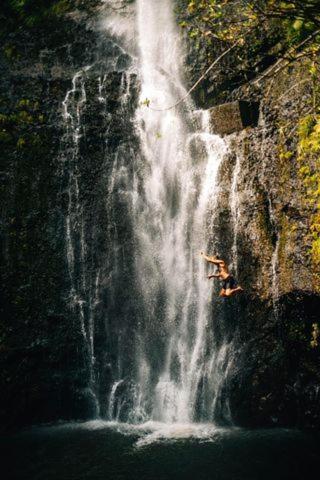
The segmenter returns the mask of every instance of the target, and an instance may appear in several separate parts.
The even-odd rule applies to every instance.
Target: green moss
[[[320,115],[308,115],[300,120],[298,130],[298,154],[299,168],[298,172],[303,183],[305,192],[305,202],[312,212],[310,216],[310,228],[309,237],[311,241],[311,247],[309,253],[311,260],[314,273],[315,284],[316,290],[320,292],[320,198]]]
[[[284,151],[280,152],[280,159],[283,160],[290,160],[294,155],[294,153],[290,151]]]
[[[51,9],[52,13],[59,16],[64,14],[74,7],[74,2],[69,0],[61,0],[51,7]]]
[[[40,25],[44,22],[52,22],[59,19],[60,17],[76,8],[83,9],[87,9],[92,6],[99,4],[101,0],[86,0],[80,3],[79,1],[75,0],[6,0],[7,4],[3,15],[10,24],[11,27],[14,21],[18,24],[22,24],[26,27],[32,28]],[[128,3],[132,3],[130,0]]]
[[[279,180],[280,188],[284,193],[287,187],[287,185],[290,179],[290,171],[291,167],[290,165],[290,161],[292,157],[291,151],[288,151],[285,145],[285,137],[284,133],[282,129],[280,129],[279,142],[278,149],[278,153],[280,161],[279,166]]]
[[[39,102],[26,98],[22,98],[12,107],[10,113],[0,113],[0,145],[11,144],[15,145],[17,149],[21,150],[26,148],[38,150],[42,143],[41,135],[32,132],[33,128],[40,124],[43,125],[45,121],[45,117],[41,111]],[[6,112],[9,110],[6,107]]]
[[[14,116],[14,120],[19,124],[29,124],[33,123],[33,117],[27,111],[23,110]]]
[[[319,347],[320,339],[320,329],[318,323],[313,323],[312,326],[311,339],[310,344],[311,348],[315,348]]]
[[[74,0],[58,0],[51,2],[45,2],[42,0],[8,0],[7,16],[11,19],[12,17],[17,19],[27,27],[33,27],[38,25],[45,20],[49,19],[53,19],[54,16],[60,16],[71,10],[75,5]]]
[[[24,148],[26,144],[26,142],[25,138],[21,137],[20,137],[17,142],[17,148],[20,149]]]
[[[17,108],[21,108],[30,107],[31,105],[31,101],[28,99],[22,99],[17,102]]]
[[[313,240],[312,242],[311,253],[313,259],[315,264],[320,267],[320,214],[319,217],[314,222],[311,227]]]
[[[20,55],[15,45],[11,43],[8,43],[3,46],[3,51],[4,55],[7,59],[11,61],[16,60],[20,58]]]
[[[0,144],[7,144],[11,143],[12,139],[12,136],[5,130],[0,130]]]
[[[300,140],[307,139],[310,135],[312,132],[314,124],[314,119],[312,115],[307,115],[307,116],[303,118],[300,120],[298,128],[298,132]]]

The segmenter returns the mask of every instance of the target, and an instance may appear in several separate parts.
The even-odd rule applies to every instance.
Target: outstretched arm
[[[220,265],[224,264],[224,261],[222,260],[217,259],[216,257],[210,256],[207,255],[202,252],[200,254],[202,255],[204,259],[208,261],[208,262],[216,265]]]
[[[220,274],[218,273],[216,274],[212,274],[208,276],[208,279],[217,278],[221,277],[220,276]]]

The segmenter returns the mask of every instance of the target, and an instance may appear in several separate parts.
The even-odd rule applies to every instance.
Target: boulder
[[[210,120],[212,132],[221,135],[227,135],[236,132],[238,132],[250,126],[257,126],[259,115],[259,102],[237,101],[227,103],[214,107],[210,109]]]

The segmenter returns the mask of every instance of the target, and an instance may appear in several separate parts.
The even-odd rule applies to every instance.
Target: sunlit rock
[[[210,118],[212,132],[222,135],[227,135],[236,132],[238,132],[250,126],[253,127],[257,126],[259,115],[259,102],[238,101],[227,103],[212,108],[209,110],[211,119]]]

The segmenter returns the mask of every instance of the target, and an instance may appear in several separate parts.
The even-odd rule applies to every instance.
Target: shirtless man
[[[209,275],[208,279],[214,278],[218,278],[222,280],[222,288],[220,294],[221,297],[229,297],[235,294],[243,291],[242,287],[238,285],[237,281],[229,272],[228,268],[226,264],[223,260],[216,257],[211,257],[201,252],[201,254],[205,260],[212,264],[217,265],[218,269],[218,273]]]

